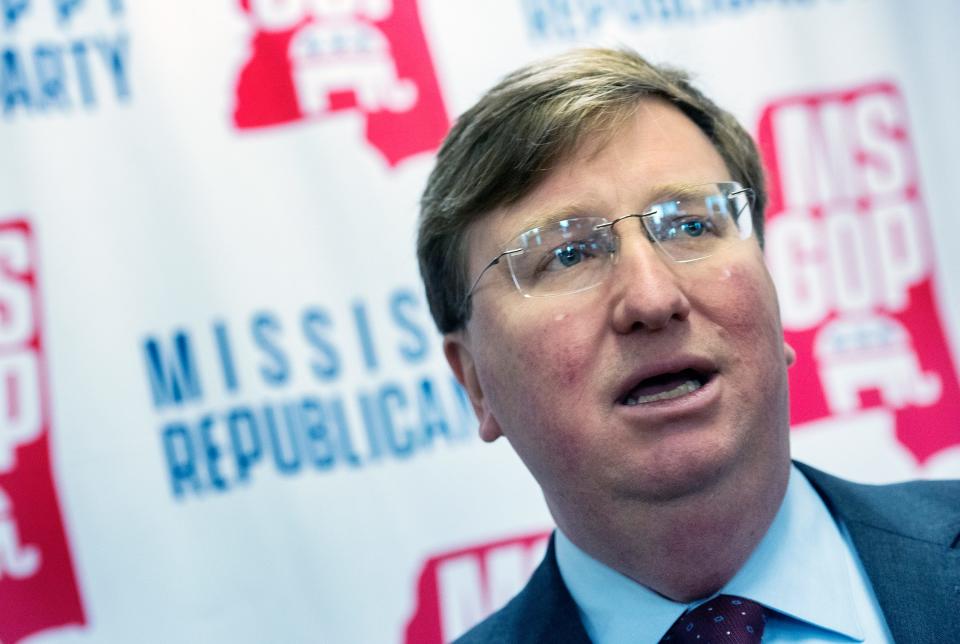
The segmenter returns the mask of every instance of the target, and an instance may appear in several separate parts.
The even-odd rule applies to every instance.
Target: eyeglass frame
[[[503,251],[486,264],[472,284],[461,304],[461,314],[465,320],[469,318],[469,306],[473,295],[482,277],[492,268],[500,263],[503,258],[520,253],[525,252],[526,248],[514,248]],[[752,218],[755,205],[756,194],[753,188],[741,186],[738,181],[719,181],[700,185],[727,184],[733,184],[741,187],[737,190],[724,195],[729,198],[742,194],[746,196]],[[614,225],[626,219],[636,218],[642,221],[645,218],[655,215],[659,212],[655,209],[648,212],[627,214],[607,222],[595,226],[594,231],[603,228],[610,228],[612,233]],[[589,290],[602,284],[604,280],[585,288],[567,292],[544,295],[535,295],[524,293],[514,276],[512,280],[517,290],[525,298],[540,297],[550,297],[573,294]],[[660,248],[661,253],[667,256],[673,263],[690,263],[711,257],[713,253],[686,260],[677,260],[670,256],[668,252]],[[648,239],[655,247],[660,247],[659,242],[651,237],[648,229],[644,225],[643,229]],[[531,231],[531,229],[518,234],[517,238]],[[667,201],[662,201],[652,205],[656,206]],[[601,220],[606,217],[596,217]]]

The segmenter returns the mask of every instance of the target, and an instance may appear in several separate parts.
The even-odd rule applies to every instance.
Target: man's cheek
[[[570,328],[558,328],[557,324],[547,324],[538,328],[539,332],[530,337],[518,354],[518,376],[539,378],[541,387],[552,388],[552,393],[570,398],[574,393],[571,389],[579,386],[584,381],[592,363],[597,357],[588,340],[570,332]]]
[[[711,288],[700,289],[700,302],[705,310],[713,311],[719,322],[728,330],[749,330],[755,335],[758,327],[772,330],[778,318],[776,294],[772,284],[761,267],[732,263],[721,266]]]

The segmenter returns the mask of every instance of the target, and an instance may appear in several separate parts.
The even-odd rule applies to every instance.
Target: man
[[[692,87],[681,72],[654,66],[629,51],[579,50],[520,70],[499,83],[459,119],[447,137],[423,197],[418,256],[432,313],[444,337],[445,356],[472,400],[484,441],[506,437],[538,482],[558,527],[544,561],[520,596],[465,636],[464,642],[603,642],[712,641],[942,642],[960,639],[960,486],[955,483],[917,483],[883,488],[855,485],[790,462],[787,369],[796,356],[783,340],[776,295],[762,258],[764,178],[755,145],[735,120]]]

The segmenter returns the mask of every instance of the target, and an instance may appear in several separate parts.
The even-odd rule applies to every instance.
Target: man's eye
[[[554,250],[553,253],[557,261],[564,267],[570,267],[580,262],[583,257],[583,251],[582,244],[568,244]]]
[[[696,237],[702,235],[706,228],[704,222],[700,220],[695,220],[691,221],[687,221],[680,224],[680,228],[687,236]]]
[[[585,240],[564,243],[548,252],[541,267],[540,271],[556,271],[574,267],[590,259],[598,257],[600,253],[600,249],[597,243]]]
[[[661,228],[661,233],[657,236],[660,241],[680,241],[703,237],[706,234],[720,234],[715,221],[708,217],[686,216],[682,218],[678,217]]]

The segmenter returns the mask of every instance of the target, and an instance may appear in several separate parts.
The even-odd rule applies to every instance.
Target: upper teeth
[[[698,380],[689,380],[674,388],[659,393],[641,396],[626,398],[625,404],[630,406],[640,404],[663,400],[673,399],[697,390],[702,386]]]

